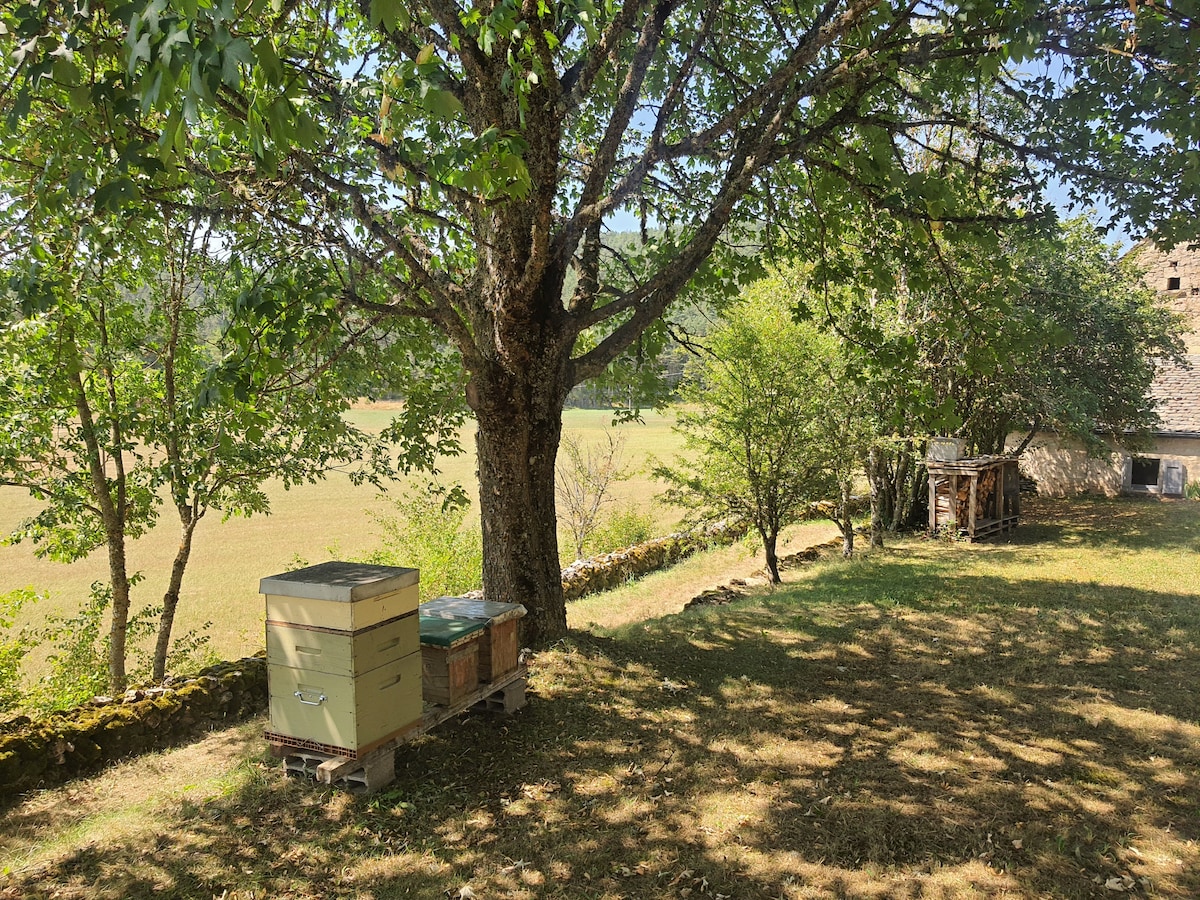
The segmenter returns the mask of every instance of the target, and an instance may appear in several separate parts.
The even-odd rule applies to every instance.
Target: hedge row
[[[267,704],[266,660],[261,656],[211,666],[197,675],[162,687],[128,691],[121,699],[98,697],[89,704],[36,721],[22,715],[0,723],[0,799],[7,799],[35,787],[45,787],[98,771],[115,760],[183,742],[200,734],[264,712]]]

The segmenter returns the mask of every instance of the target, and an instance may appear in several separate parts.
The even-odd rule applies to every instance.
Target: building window
[[[1132,461],[1131,474],[1131,485],[1135,487],[1153,487],[1158,485],[1160,473],[1160,458],[1134,457]]]
[[[1176,291],[1180,289],[1181,285],[1181,277],[1169,277],[1167,284],[1167,291]]]
[[[1170,269],[1178,269],[1178,261],[1173,260],[1169,261],[1168,265]]]

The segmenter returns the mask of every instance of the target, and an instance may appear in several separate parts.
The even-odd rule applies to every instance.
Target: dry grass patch
[[[416,742],[398,756],[398,781],[380,797],[356,797],[286,780],[260,756],[255,742],[209,770],[233,767],[201,801],[126,766],[86,785],[48,793],[9,810],[3,821],[9,880],[0,897],[436,898],[469,887],[478,898],[792,898],[1057,898],[1200,897],[1200,594],[1194,546],[1200,534],[1200,505],[1095,502],[1033,505],[1035,523],[997,546],[946,546],[914,539],[851,565],[831,560],[793,571],[782,590],[748,587],[746,599],[619,628],[608,635],[579,634],[534,659],[531,704],[513,719],[467,716]],[[140,832],[88,819],[88,809],[109,793],[142,798]],[[82,823],[68,845],[22,822],[70,805],[68,790],[82,791],[73,820],[60,811],[53,828]],[[1145,537],[1158,527],[1162,547]]]

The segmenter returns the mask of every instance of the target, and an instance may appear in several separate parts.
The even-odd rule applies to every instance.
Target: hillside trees
[[[749,228],[760,242],[782,229],[801,243],[836,234],[857,216],[851,197],[901,220],[915,240],[969,220],[1033,212],[1050,163],[1060,162],[1081,190],[1106,192],[1139,223],[1155,220],[1169,237],[1193,222],[1198,181],[1197,29],[1177,4],[928,3],[897,6],[866,0],[713,4],[676,0],[457,3],[453,0],[251,3],[133,0],[119,6],[71,1],[6,7],[2,100],[11,119],[55,112],[54,134],[76,130],[74,141],[41,140],[4,151],[59,179],[79,205],[118,210],[174,201],[171,184],[206,177],[218,187],[190,200],[227,231],[258,219],[326,254],[345,300],[363,310],[426,321],[456,350],[469,377],[465,396],[476,418],[486,592],[527,605],[527,640],[543,643],[565,632],[554,515],[554,467],[568,390],[661,341],[662,318],[685,289],[730,290],[738,280],[741,258],[731,251]],[[941,154],[945,169],[966,184],[1003,162],[1004,189],[957,193],[909,164],[929,124],[970,135],[970,152]],[[605,244],[606,222],[624,211],[661,229],[633,259]],[[980,102],[993,82],[1018,99],[1001,122]],[[358,289],[373,279],[387,290],[371,297]],[[573,268],[578,286],[564,298],[565,278]]]

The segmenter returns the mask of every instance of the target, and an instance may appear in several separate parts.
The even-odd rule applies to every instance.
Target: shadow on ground
[[[816,566],[792,587],[630,628],[613,639],[580,634],[534,659],[531,704],[511,719],[468,715],[398,753],[396,783],[380,797],[357,797],[286,780],[251,741],[235,789],[199,806],[180,801],[157,810],[150,839],[97,838],[35,871],[15,871],[0,897],[494,897],[888,898],[1200,896],[1200,647],[1195,585],[1149,591],[1032,577],[1002,578],[973,572],[952,547],[917,543],[862,564]],[[1101,538],[1076,518],[1030,529],[1001,554],[1078,534],[1088,553],[1140,545],[1141,517],[1132,536]],[[68,811],[28,804],[8,813],[3,828],[26,834],[62,826]]]

